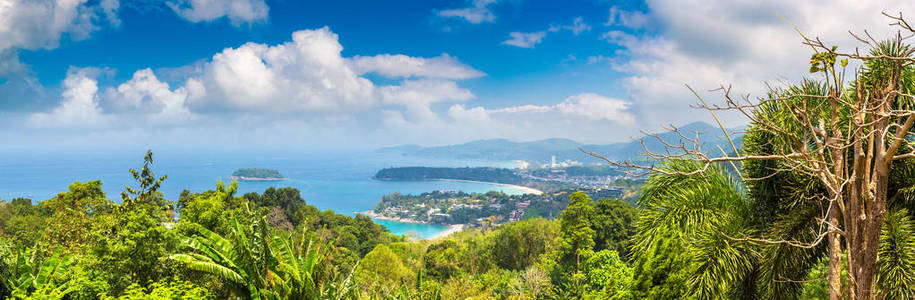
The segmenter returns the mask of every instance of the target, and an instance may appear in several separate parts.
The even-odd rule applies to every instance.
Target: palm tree
[[[677,174],[695,172],[701,165],[692,161],[674,160],[665,162],[663,168],[668,174],[660,173],[651,177],[644,188],[639,203],[640,211],[634,245],[635,255],[647,255],[649,248],[661,238],[672,234],[682,238],[693,263],[688,267],[693,276],[688,283],[692,296],[702,299],[732,298],[755,299],[790,299],[799,297],[808,274],[827,257],[826,245],[822,242],[822,219],[826,208],[816,195],[822,192],[815,181],[799,173],[778,174],[767,178],[750,181],[746,184],[721,166],[714,165],[704,172],[689,176]],[[885,222],[881,236],[879,269],[877,280],[882,293],[889,299],[915,299],[915,222],[900,200],[899,207],[892,210]],[[759,165],[745,164],[743,169],[757,177],[754,168]],[[754,147],[754,138],[748,135],[745,146]],[[911,197],[900,194],[898,198]]]

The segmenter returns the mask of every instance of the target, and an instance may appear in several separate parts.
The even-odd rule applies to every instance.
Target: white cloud
[[[44,88],[32,74],[27,66],[20,63],[18,53],[22,50],[53,49],[58,47],[61,39],[65,36],[72,40],[81,40],[89,37],[91,33],[97,30],[107,23],[116,25],[120,22],[117,15],[120,2],[116,0],[104,0],[97,4],[84,0],[0,0],[0,108],[11,106],[27,106],[38,101],[45,96]]]
[[[376,73],[388,77],[424,77],[454,79],[467,79],[480,77],[486,74],[461,62],[455,58],[447,54],[443,54],[439,56],[430,58],[412,57],[400,54],[397,55],[385,54],[373,56],[354,56],[348,60],[352,68],[360,75],[368,73]]]
[[[179,15],[184,18],[192,22],[197,22],[212,21],[226,16],[235,26],[245,23],[253,23],[266,21],[268,17],[269,8],[264,0],[181,0],[177,2],[167,2],[167,5]]]
[[[250,110],[281,112],[326,111],[364,109],[373,105],[374,83],[357,75],[340,54],[343,48],[339,43],[337,35],[325,27],[321,29],[294,31],[292,41],[272,46],[250,42],[237,48],[228,48],[213,56],[212,61],[204,66],[201,81],[208,95],[193,103],[198,106],[224,106]]]
[[[604,26],[622,26],[627,28],[636,29],[644,27],[649,23],[650,19],[648,15],[642,12],[636,11],[626,11],[615,6],[610,8],[608,20],[604,24]]]
[[[114,105],[126,110],[138,112],[149,115],[149,121],[156,123],[183,123],[197,118],[185,105],[189,93],[188,88],[182,87],[172,91],[167,83],[159,81],[151,69],[144,69],[135,72],[131,80],[119,85],[116,90],[110,87],[106,92],[107,97]],[[192,83],[187,85],[192,89],[199,87]]]
[[[0,52],[15,51],[19,49],[33,50],[38,49],[52,49],[57,47],[62,36],[66,34],[72,39],[77,40],[85,39],[102,24],[97,21],[99,13],[104,13],[110,22],[119,22],[117,18],[118,0],[105,0],[98,6],[91,6],[87,4],[87,0],[67,0],[45,1],[17,0],[0,0]]]
[[[472,24],[479,24],[485,22],[492,22],[495,20],[495,16],[489,6],[496,3],[499,0],[472,0],[469,7],[454,9],[449,9],[437,11],[437,16],[448,18],[461,18]]]
[[[557,32],[561,30],[567,30],[571,31],[574,35],[578,35],[585,31],[589,31],[593,28],[590,25],[584,22],[583,18],[580,16],[573,19],[573,24],[569,25],[551,25],[548,30],[550,32]]]
[[[62,94],[63,101],[60,106],[47,113],[36,113],[31,115],[27,121],[27,126],[42,128],[82,128],[99,127],[110,124],[111,119],[107,116],[102,114],[98,101],[98,89],[97,82],[94,78],[98,70],[71,68],[63,84],[65,90]]]
[[[534,105],[527,105],[488,110],[488,112],[497,114],[501,113],[506,114],[537,113],[560,113],[570,117],[582,117],[591,121],[612,121],[624,125],[632,125],[635,119],[634,115],[626,111],[630,104],[623,100],[606,97],[591,93],[584,93],[568,97],[558,104],[546,106]]]
[[[567,30],[571,32],[575,35],[578,35],[586,31],[590,31],[592,27],[588,24],[584,22],[583,18],[579,16],[574,19],[572,24],[562,25],[550,25],[547,30],[543,31],[531,32],[526,33],[522,32],[510,32],[510,39],[502,42],[502,44],[510,45],[523,48],[533,48],[543,40],[547,35],[547,33],[555,33],[563,30]]]
[[[877,37],[888,37],[899,29],[888,26],[889,20],[879,13],[909,12],[915,10],[915,3],[899,2],[890,4],[877,1],[791,1],[787,0],[758,2],[724,1],[692,1],[654,0],[647,3],[648,17],[634,17],[640,13],[611,10],[611,23],[629,27],[641,27],[646,22],[633,20],[656,20],[651,26],[655,31],[637,35],[624,29],[613,29],[601,37],[624,48],[611,67],[628,75],[621,82],[626,89],[644,129],[670,123],[681,124],[692,121],[709,119],[707,112],[690,109],[689,105],[698,102],[683,84],[689,84],[710,102],[720,102],[720,94],[703,92],[719,86],[733,84],[733,95],[749,94],[753,97],[763,96],[766,89],[764,82],[783,79],[796,80],[807,75],[808,63],[811,52],[791,26],[796,26],[807,35],[821,37],[826,44],[839,46],[840,50],[854,51],[855,47],[865,48],[848,34],[849,30],[860,33],[866,30]],[[746,120],[735,114],[722,114],[728,124],[737,125]]]
[[[469,90],[458,87],[454,81],[435,79],[423,79],[419,80],[407,80],[396,86],[387,86],[379,88],[379,93],[383,102],[387,104],[401,105],[405,107],[412,121],[418,122],[422,122],[438,118],[436,113],[432,111],[431,104],[436,102],[453,101],[463,101],[474,98],[473,93]]]
[[[542,40],[546,35],[546,31],[541,31],[537,32],[532,32],[528,33],[520,32],[510,32],[510,39],[503,41],[502,44],[504,44],[524,48],[533,48],[542,41]]]

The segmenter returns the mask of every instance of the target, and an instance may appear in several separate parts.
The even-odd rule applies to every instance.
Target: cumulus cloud
[[[93,78],[74,73],[68,83],[84,77],[91,79],[92,92],[80,93],[89,96],[74,97],[67,91],[60,106],[47,113],[35,114],[33,123],[63,116],[76,115],[77,108],[83,108],[92,119],[120,120],[129,122],[95,122],[100,125],[117,123],[121,126],[182,124],[194,127],[201,125],[198,121],[229,118],[242,118],[254,123],[271,123],[304,118],[324,126],[332,124],[355,131],[361,126],[374,127],[378,124],[364,124],[382,118],[373,108],[400,114],[405,122],[422,123],[439,118],[432,106],[437,103],[466,101],[475,97],[470,90],[460,87],[455,80],[480,77],[483,73],[446,54],[430,58],[395,55],[363,56],[348,58],[341,56],[342,47],[336,34],[325,28],[293,32],[291,41],[274,45],[250,43],[224,50],[207,59],[185,67],[160,69],[171,78],[167,83],[149,68],[136,71],[128,81],[107,88],[100,98],[96,93],[98,88]],[[402,80],[394,84],[378,85],[360,75],[374,73]],[[168,82],[183,82],[180,86],[171,86]],[[56,122],[64,127],[68,122]]]
[[[436,14],[441,17],[448,18],[460,18],[472,24],[479,24],[485,22],[494,22],[496,17],[489,7],[499,1],[497,0],[472,0],[467,7],[452,9],[448,9],[437,11]]]
[[[20,103],[39,98],[43,93],[43,88],[24,65],[19,62],[18,53],[21,50],[53,49],[58,47],[62,37],[67,36],[72,40],[81,40],[89,37],[91,33],[108,23],[116,25],[120,22],[117,16],[119,5],[118,0],[104,0],[96,4],[83,0],[36,1],[32,0],[0,0],[0,78],[3,83],[0,87],[0,107],[5,107],[13,101]]]
[[[94,79],[99,70],[89,68],[85,69],[71,68],[63,83],[62,104],[47,113],[36,113],[31,115],[27,121],[27,126],[43,128],[82,128],[101,127],[110,123],[110,118],[103,114],[99,106],[97,81]]]
[[[811,52],[791,26],[796,26],[807,35],[821,37],[826,44],[839,46],[840,50],[851,51],[862,45],[848,35],[848,31],[861,32],[866,30],[877,37],[886,37],[898,30],[887,25],[889,20],[879,13],[885,11],[890,13],[912,11],[915,7],[915,3],[901,2],[891,4],[875,2],[849,1],[811,1],[801,2],[784,0],[763,2],[717,1],[686,1],[661,0],[648,2],[647,17],[632,11],[611,10],[610,23],[622,25],[603,34],[601,38],[624,49],[611,64],[613,68],[627,74],[622,81],[645,128],[669,123],[680,124],[699,119],[706,120],[706,114],[690,109],[689,105],[697,101],[683,85],[688,84],[700,91],[716,88],[720,85],[733,84],[735,94],[749,94],[753,97],[762,96],[766,89],[765,82],[784,79],[797,80],[806,73]],[[642,28],[649,19],[655,20],[649,33],[636,32],[627,27]],[[745,121],[740,116],[723,114],[728,124],[737,125]],[[713,93],[702,93],[709,100],[715,100]]]
[[[235,25],[247,24],[266,21],[268,17],[269,8],[264,0],[181,0],[176,2],[167,2],[167,5],[179,15],[184,18],[192,22],[206,22],[215,20],[223,17],[227,18]]]
[[[512,46],[524,48],[533,48],[542,41],[542,40],[546,35],[546,31],[540,31],[536,32],[531,32],[527,33],[521,32],[510,32],[510,39],[503,41],[502,44],[510,45]]]
[[[314,30],[303,30],[292,33],[292,41],[272,46],[264,44],[248,43],[236,48],[228,48],[213,56],[212,60],[204,66],[201,81],[207,95],[192,103],[198,107],[211,106],[233,107],[247,110],[281,112],[326,111],[364,109],[373,105],[374,84],[368,79],[360,77],[346,62],[340,53],[344,47],[338,43],[338,36],[326,27]]]
[[[7,51],[13,49],[52,49],[57,47],[62,36],[67,33],[72,39],[78,40],[87,38],[91,32],[97,30],[101,24],[97,21],[100,13],[104,13],[111,22],[118,22],[116,14],[119,6],[117,0],[104,0],[97,6],[89,6],[85,0],[32,1],[28,0],[8,0],[0,2],[0,51]]]
[[[454,79],[467,79],[480,77],[486,75],[484,73],[459,61],[459,60],[447,54],[443,54],[439,56],[430,58],[412,57],[400,54],[395,55],[387,54],[372,56],[354,56],[348,60],[352,68],[360,75],[368,73],[376,73],[388,77],[424,77]]]
[[[137,112],[149,115],[150,122],[159,123],[165,123],[169,124],[186,122],[194,119],[195,115],[185,106],[190,90],[200,87],[192,83],[177,89],[171,90],[168,83],[162,82],[158,79],[151,69],[147,69],[136,71],[130,80],[119,85],[117,89],[109,88],[106,92],[106,96],[113,105],[127,111]]]

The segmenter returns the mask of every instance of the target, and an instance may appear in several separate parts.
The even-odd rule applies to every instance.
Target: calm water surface
[[[379,181],[370,179],[378,170],[387,167],[422,166],[460,167],[467,166],[485,166],[512,167],[515,163],[474,160],[429,159],[406,157],[400,155],[353,151],[332,152],[326,151],[258,150],[202,150],[154,149],[153,171],[158,175],[168,174],[160,189],[168,199],[176,200],[184,188],[196,193],[215,188],[217,180],[223,180],[238,168],[268,168],[277,170],[286,176],[289,180],[269,182],[240,182],[239,193],[261,192],[270,186],[298,188],[306,202],[323,210],[330,209],[343,214],[352,215],[355,211],[371,210],[384,194],[395,192],[414,194],[437,190],[458,190],[468,192],[484,192],[493,190],[516,194],[520,191],[500,186],[474,183],[441,181],[401,182]],[[8,200],[17,197],[26,197],[35,200],[44,200],[66,190],[68,185],[75,181],[101,180],[108,198],[118,202],[125,185],[136,186],[128,170],[142,168],[143,150],[95,150],[45,149],[28,151],[0,149],[0,199]],[[395,235],[413,231],[425,237],[436,235],[447,227],[376,220],[379,224],[387,226]]]

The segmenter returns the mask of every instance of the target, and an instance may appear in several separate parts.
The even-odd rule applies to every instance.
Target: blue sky
[[[458,143],[480,138],[507,138],[518,140],[564,137],[592,143],[623,141],[643,130],[657,130],[662,125],[711,120],[708,113],[689,109],[695,101],[683,84],[706,90],[733,83],[742,92],[760,95],[767,81],[802,77],[807,54],[790,25],[848,47],[855,47],[846,30],[892,31],[878,12],[911,10],[908,4],[886,2],[861,6],[852,1],[833,2],[825,15],[817,3],[732,3],[728,1],[540,1],[518,0],[400,1],[350,1],[176,0],[172,1],[0,0],[0,37],[0,93],[0,138],[31,146],[72,145],[272,144],[302,147],[371,147],[404,143],[435,144]],[[727,125],[741,125],[740,117],[725,115]]]

